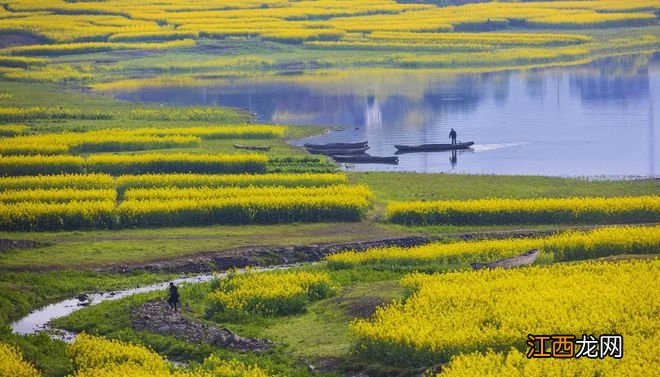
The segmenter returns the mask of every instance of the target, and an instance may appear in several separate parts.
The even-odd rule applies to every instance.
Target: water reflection
[[[427,153],[402,156],[397,167],[374,165],[355,167],[361,169],[510,174],[641,176],[654,176],[659,154],[654,152],[659,146],[655,136],[658,124],[653,115],[658,105],[652,101],[660,95],[660,60],[657,55],[638,55],[608,58],[582,66],[485,73],[454,73],[418,70],[398,71],[345,71],[297,76],[239,79],[210,84],[204,87],[145,88],[113,92],[115,96],[124,99],[188,105],[226,105],[244,108],[257,113],[261,121],[292,124],[312,124],[338,126],[343,129],[305,141],[314,142],[369,140],[371,155],[393,155],[395,144],[443,143],[451,127],[455,128],[463,140],[475,140],[474,152],[466,152],[458,164],[458,155]],[[624,148],[626,153],[613,153]]]

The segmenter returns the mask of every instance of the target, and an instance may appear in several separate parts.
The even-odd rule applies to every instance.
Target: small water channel
[[[45,331],[54,338],[66,341],[72,341],[75,334],[59,329],[54,329],[50,327],[49,322],[55,319],[67,316],[90,305],[95,305],[102,302],[122,299],[133,295],[158,291],[162,291],[166,295],[168,287],[170,281],[128,289],[99,293],[87,294],[87,300],[81,301],[77,297],[51,304],[30,313],[26,316],[18,320],[11,323],[10,326],[13,332],[22,335],[27,335]],[[205,274],[179,278],[170,280],[177,285],[186,284],[197,284],[210,281],[217,277],[222,277],[227,275],[227,273],[218,273],[214,274]],[[251,272],[288,269],[300,265],[284,265],[271,267],[257,268],[250,268]],[[238,270],[239,273],[245,270]]]

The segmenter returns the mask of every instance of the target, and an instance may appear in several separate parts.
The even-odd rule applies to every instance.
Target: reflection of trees
[[[653,55],[634,55],[610,57],[596,61],[582,69],[570,73],[569,80],[570,90],[572,95],[579,95],[582,100],[596,102],[605,102],[613,100],[638,100],[649,96],[649,83],[648,66]]]

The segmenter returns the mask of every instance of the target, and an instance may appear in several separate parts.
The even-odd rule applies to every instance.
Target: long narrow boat
[[[398,157],[394,156],[389,157],[373,156],[366,154],[360,155],[330,155],[336,162],[353,163],[370,163],[393,164],[398,164]]]
[[[306,143],[303,145],[307,148],[320,149],[349,149],[362,148],[366,147],[368,143],[366,140],[362,142],[350,143],[338,143],[316,144],[312,144]]]
[[[484,263],[471,263],[471,266],[476,270],[484,268],[494,269],[495,268],[510,268],[529,265],[535,262],[541,249],[533,249],[517,256],[498,260],[492,262]]]
[[[307,147],[306,150],[311,153],[314,154],[337,155],[350,155],[361,154],[367,151],[369,147],[358,148],[346,149],[319,149]]]
[[[409,145],[394,145],[398,152],[416,152],[439,151],[458,150],[462,149],[466,149],[475,144],[471,141],[469,142],[463,142],[455,144],[431,144]]]
[[[253,150],[262,151],[268,151],[272,148],[269,146],[253,146],[237,144],[235,144],[233,145],[235,149]]]

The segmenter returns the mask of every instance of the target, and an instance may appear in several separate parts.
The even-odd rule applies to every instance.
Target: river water
[[[452,73],[424,70],[361,70],[321,73],[304,73],[217,81],[201,86],[144,87],[110,91],[112,95],[120,99],[178,105],[234,106],[254,111],[262,122],[324,125],[342,127],[336,131],[294,143],[368,140],[371,155],[392,155],[396,150],[393,144],[446,143],[451,127],[457,130],[459,140],[476,142],[474,148],[453,155],[449,152],[401,154],[398,165],[347,165],[346,169],[402,171],[607,177],[657,177],[660,156],[660,54],[606,58],[586,65],[484,73]]]

